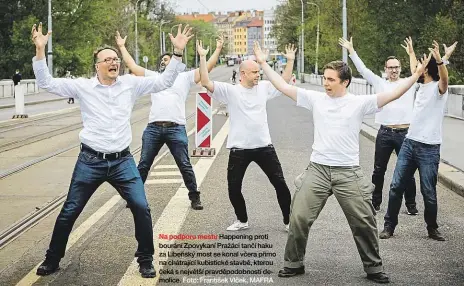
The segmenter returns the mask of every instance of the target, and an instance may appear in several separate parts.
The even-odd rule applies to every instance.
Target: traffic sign
[[[215,149],[211,148],[212,130],[212,100],[211,96],[206,93],[208,92],[201,92],[196,94],[196,116],[195,141],[196,147],[193,151],[192,156],[206,156],[210,157],[215,155]]]
[[[147,56],[143,56],[143,62],[146,63],[148,62],[148,57]]]

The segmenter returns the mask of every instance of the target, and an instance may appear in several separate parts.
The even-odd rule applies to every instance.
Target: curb
[[[440,159],[438,174],[438,181],[446,187],[454,192],[459,195],[464,197],[464,173],[460,170],[454,167],[444,160]],[[378,130],[370,126],[363,122],[361,128],[360,134],[367,138],[375,143]]]
[[[63,100],[67,100],[69,98],[57,98],[55,99],[51,99],[47,100],[37,101],[25,102],[25,106],[30,105],[36,105],[38,104],[51,102]],[[0,109],[13,108],[15,107],[15,104],[10,104],[6,105],[0,105]]]

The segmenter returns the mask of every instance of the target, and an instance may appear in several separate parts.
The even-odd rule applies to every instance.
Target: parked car
[[[227,66],[234,66],[235,64],[235,63],[234,59],[229,59],[227,62]]]

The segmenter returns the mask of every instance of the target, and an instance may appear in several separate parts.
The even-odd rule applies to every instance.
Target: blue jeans
[[[134,218],[135,226],[135,236],[138,243],[138,247],[135,255],[140,263],[153,261],[154,247],[151,214],[145,194],[143,184],[133,158],[130,154],[115,160],[111,160],[101,159],[92,154],[85,151],[81,151],[75,166],[71,181],[67,198],[57,218],[49,248],[46,255],[47,260],[54,262],[58,262],[65,255],[66,245],[73,226],[88,201],[95,191],[102,183],[107,182],[111,184],[128,203]]]
[[[390,188],[388,207],[385,217],[385,227],[394,230],[398,223],[398,215],[400,210],[403,193],[411,177],[418,168],[419,173],[421,190],[424,200],[424,217],[428,230],[434,229],[438,229],[437,218],[437,202],[436,189],[438,174],[438,168],[440,160],[440,145],[436,144],[432,145],[419,142],[406,138],[401,148],[398,158]]]
[[[141,157],[137,167],[143,182],[145,182],[155,158],[164,144],[166,144],[174,158],[177,165],[182,175],[185,185],[189,191],[188,195],[190,199],[197,198],[199,194],[197,187],[195,175],[190,160],[188,152],[188,139],[184,124],[171,127],[166,127],[158,126],[153,123],[149,123],[144,131],[142,139],[142,144]]]
[[[372,196],[372,204],[375,206],[380,206],[382,202],[382,193],[385,174],[390,157],[393,151],[395,151],[397,155],[399,154],[406,135],[409,129],[405,128],[400,130],[395,130],[382,125],[379,130],[376,139],[375,151],[374,168],[372,176],[372,182],[375,186]],[[405,187],[404,197],[405,199],[405,205],[408,207],[415,207],[416,205],[415,199],[416,195],[416,186],[414,176],[411,177]]]

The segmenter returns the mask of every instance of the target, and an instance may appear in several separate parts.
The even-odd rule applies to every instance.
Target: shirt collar
[[[92,87],[94,88],[99,85],[104,87],[108,87],[107,86],[100,83],[97,77],[98,76],[94,76],[91,80],[92,80]],[[120,84],[121,82],[120,77],[119,75],[116,79],[115,83],[110,86],[113,86],[117,84]]]

